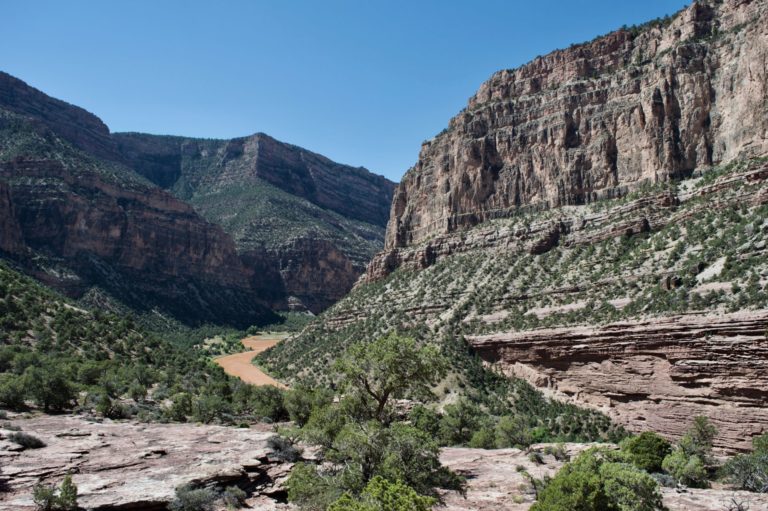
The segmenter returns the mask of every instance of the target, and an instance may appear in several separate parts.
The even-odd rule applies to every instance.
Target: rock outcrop
[[[47,445],[40,449],[23,449],[6,439],[12,431],[0,430],[0,459],[6,492],[0,493],[0,511],[31,511],[37,509],[32,500],[32,487],[37,484],[58,484],[67,473],[73,474],[73,480],[78,487],[78,503],[82,508],[102,511],[117,510],[163,511],[174,498],[176,487],[189,484],[200,486],[238,486],[247,492],[250,502],[271,507],[285,500],[284,482],[292,465],[273,459],[266,440],[275,434],[267,430],[184,424],[149,424],[91,421],[75,416],[42,416],[29,419],[13,419],[12,424],[44,441]]]
[[[444,496],[446,511],[527,511],[536,499],[529,481],[517,467],[522,467],[535,478],[554,476],[564,463],[547,454],[542,454],[543,464],[538,464],[530,461],[528,452],[517,449],[488,450],[468,448],[445,448],[440,457],[442,464],[467,477],[467,491],[465,497],[448,491]],[[677,489],[662,487],[661,492],[664,506],[670,511],[708,511],[729,509],[732,499],[743,504],[749,509],[762,509],[768,506],[768,495],[736,491],[720,487],[711,489]],[[583,444],[564,444],[569,456],[573,457],[590,446]],[[537,444],[530,447],[541,452],[546,445]]]
[[[604,326],[581,326],[470,336],[468,341],[482,358],[507,375],[523,378],[552,396],[581,405],[599,409],[631,431],[640,432],[652,429],[671,439],[679,439],[695,415],[708,416],[719,430],[714,446],[731,451],[751,449],[751,437],[768,432],[768,360],[768,311],[711,315],[688,315],[612,323]]]
[[[528,211],[589,202],[625,193],[643,183],[687,177],[695,170],[744,156],[768,153],[768,119],[764,100],[768,94],[768,3],[763,0],[727,0],[723,2],[696,2],[670,19],[650,23],[638,29],[622,29],[595,40],[537,58],[518,69],[499,71],[480,87],[465,109],[450,121],[448,129],[423,145],[418,162],[404,177],[394,196],[386,239],[387,252],[488,220]]]

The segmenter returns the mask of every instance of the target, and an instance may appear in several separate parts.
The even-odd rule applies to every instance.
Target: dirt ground
[[[215,362],[221,366],[227,374],[237,377],[247,383],[255,385],[272,385],[281,388],[288,388],[273,378],[266,374],[259,368],[251,363],[254,358],[258,354],[273,346],[284,339],[284,335],[277,334],[275,335],[264,335],[248,337],[241,340],[242,344],[251,350],[245,352],[228,355],[216,358]]]

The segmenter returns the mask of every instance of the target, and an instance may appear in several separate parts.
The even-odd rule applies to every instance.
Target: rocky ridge
[[[598,408],[619,423],[634,431],[653,430],[669,438],[678,439],[681,435],[680,424],[686,424],[694,415],[708,416],[718,429],[717,447],[748,451],[751,447],[750,438],[768,431],[768,411],[764,405],[768,400],[768,310],[718,315],[693,314],[633,321],[624,321],[598,326],[578,326],[470,336],[466,339],[482,358],[507,375],[524,378],[548,394],[580,405]]]
[[[443,133],[424,143],[417,163],[404,177],[395,194],[387,232],[385,252],[392,251],[495,218],[509,216],[522,209],[545,209],[615,197],[648,181],[656,182],[687,177],[696,169],[747,156],[759,156],[768,152],[768,119],[766,115],[768,39],[768,4],[762,0],[730,0],[723,2],[696,2],[670,19],[650,23],[638,29],[622,29],[595,40],[537,58],[522,67],[495,73],[479,90]]]

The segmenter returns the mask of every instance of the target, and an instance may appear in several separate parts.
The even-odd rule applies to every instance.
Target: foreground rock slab
[[[141,424],[105,421],[100,423],[73,416],[40,416],[27,419],[10,419],[11,425],[21,427],[24,432],[37,436],[47,444],[45,448],[19,450],[17,445],[6,440],[9,430],[0,430],[0,461],[4,478],[10,492],[0,495],[0,511],[23,511],[35,509],[31,496],[33,486],[38,483],[59,484],[66,473],[72,473],[79,490],[79,505],[85,509],[108,510],[163,510],[174,497],[176,487],[189,483],[200,484],[239,485],[251,493],[253,498],[275,509],[281,508],[275,498],[281,497],[281,483],[287,475],[291,465],[270,460],[267,439],[275,434],[267,430],[186,424]]]
[[[552,476],[565,464],[550,455],[542,455],[544,463],[540,464],[530,461],[527,452],[517,449],[490,450],[467,448],[447,448],[442,451],[441,460],[443,464],[467,478],[466,498],[454,492],[443,493],[445,507],[440,508],[446,511],[524,511],[529,509],[536,500],[530,483],[524,474],[523,469],[537,479],[547,475]],[[662,488],[663,503],[671,511],[727,511],[732,501],[744,503],[752,511],[768,509],[768,495],[718,488],[705,490]],[[586,444],[565,444],[567,453],[572,457],[590,446]],[[533,449],[541,449],[544,445],[533,445]]]

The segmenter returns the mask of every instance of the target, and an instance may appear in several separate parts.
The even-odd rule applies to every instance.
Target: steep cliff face
[[[448,129],[423,145],[417,164],[404,177],[396,192],[387,231],[386,250],[390,251],[491,219],[510,215],[519,210],[531,210],[586,203],[620,194],[647,181],[656,182],[688,176],[694,170],[746,155],[760,155],[768,152],[768,79],[768,4],[761,0],[727,0],[723,2],[695,3],[667,22],[652,23],[640,30],[620,30],[586,43],[540,57],[517,69],[498,72],[483,84],[464,110],[450,121]]]
[[[119,149],[129,164],[145,177],[193,205],[197,212],[213,223],[221,225],[234,239],[241,254],[253,261],[257,253],[267,257],[280,272],[285,290],[292,300],[315,312],[325,309],[348,292],[371,258],[383,245],[383,236],[394,187],[393,183],[364,169],[338,164],[322,156],[298,147],[280,142],[264,134],[230,140],[208,140],[127,133],[115,135]]]
[[[12,190],[12,216],[8,220],[17,224],[22,244],[16,243],[10,253],[34,275],[41,280],[74,296],[80,296],[94,286],[101,288],[139,312],[158,310],[192,324],[203,322],[223,322],[241,325],[253,324],[270,317],[266,304],[269,293],[266,274],[256,274],[242,263],[231,239],[218,227],[208,223],[195,214],[192,208],[159,189],[143,188],[130,189],[110,183],[97,173],[81,169],[74,173],[56,160],[17,160],[0,163],[0,180],[4,188]],[[13,242],[13,238],[4,234],[5,243]]]

